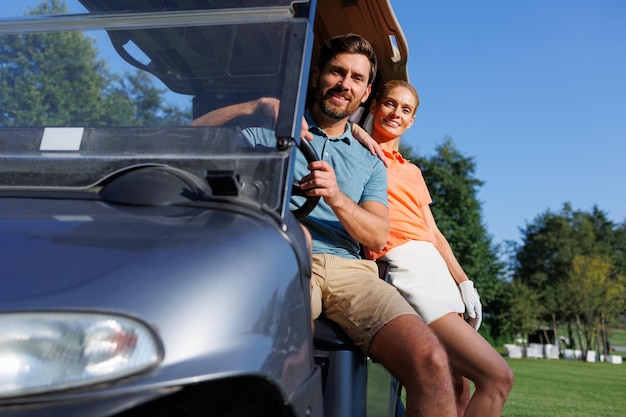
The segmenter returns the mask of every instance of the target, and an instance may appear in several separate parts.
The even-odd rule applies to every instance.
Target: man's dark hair
[[[322,47],[317,64],[319,71],[322,72],[326,64],[337,55],[343,53],[348,53],[361,54],[367,57],[370,62],[370,71],[368,84],[372,84],[377,72],[377,60],[375,52],[371,44],[365,39],[359,35],[353,34],[335,36],[327,40]]]

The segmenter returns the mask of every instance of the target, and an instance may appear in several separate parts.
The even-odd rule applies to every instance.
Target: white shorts
[[[451,312],[462,313],[466,310],[458,288],[443,258],[432,243],[421,241],[410,241],[393,249],[380,259],[389,263],[389,275],[390,281],[413,307],[426,323],[431,323]]]

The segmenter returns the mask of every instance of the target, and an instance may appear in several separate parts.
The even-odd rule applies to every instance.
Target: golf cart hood
[[[101,201],[40,199],[35,205],[29,198],[3,199],[3,211],[20,214],[0,217],[0,262],[3,266],[3,287],[0,293],[0,313],[78,311],[113,313],[142,319],[153,329],[163,343],[166,354],[161,368],[152,382],[182,378],[211,378],[223,372],[265,372],[280,369],[272,360],[284,360],[276,356],[276,349],[285,352],[303,345],[305,339],[293,339],[283,346],[272,346],[277,340],[278,322],[288,322],[290,318],[304,317],[305,299],[284,299],[290,288],[302,286],[304,281],[298,258],[290,242],[297,234],[288,236],[271,223],[240,211],[186,207],[127,207],[110,205]]]
[[[0,300],[7,302],[13,299],[25,299],[70,291],[79,286],[92,285],[102,281],[110,286],[112,277],[119,277],[122,282],[133,276],[148,275],[153,281],[158,277],[167,278],[173,269],[177,273],[169,278],[182,282],[185,272],[180,265],[186,265],[197,275],[197,268],[207,267],[203,277],[219,276],[223,268],[230,270],[234,264],[240,270],[245,267],[244,259],[259,256],[266,258],[276,257],[277,263],[282,251],[288,250],[274,228],[236,212],[224,210],[204,210],[192,207],[132,208],[111,205],[98,201],[41,200],[35,205],[28,199],[3,200],[3,206],[8,212],[21,214],[0,220],[0,243],[4,249],[0,255],[4,275],[12,277],[0,294]],[[269,245],[259,243],[273,237],[276,241]],[[44,280],[45,275],[55,279]],[[135,269],[141,264],[141,272]]]
[[[322,368],[315,365],[310,309],[311,258],[304,234],[290,209],[294,163],[305,109],[310,65],[319,53],[321,40],[340,33],[358,33],[373,41],[380,63],[376,84],[392,78],[406,78],[406,46],[388,1],[196,0],[69,0],[43,3],[26,16],[1,16],[0,31],[6,65],[1,66],[0,114],[0,413],[3,417],[80,416],[249,415],[322,416]],[[267,97],[280,101],[278,110],[245,115],[228,122],[198,126],[192,122],[214,110]],[[245,134],[250,126],[274,131],[263,144],[253,144]],[[122,330],[99,331],[110,321]],[[111,367],[109,357],[122,366]],[[91,373],[92,364],[103,365]]]

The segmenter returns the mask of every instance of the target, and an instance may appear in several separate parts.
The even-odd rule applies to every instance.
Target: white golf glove
[[[479,295],[472,281],[468,280],[463,282],[458,286],[460,290],[462,299],[466,307],[467,312],[470,318],[470,322],[476,331],[478,330],[482,321],[482,307]]]

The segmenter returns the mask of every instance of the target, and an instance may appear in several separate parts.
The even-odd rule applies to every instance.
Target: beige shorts
[[[372,261],[349,259],[327,254],[314,254],[312,266],[312,284],[311,301],[313,318],[317,318],[321,314],[337,323],[363,352],[367,354],[373,338],[384,325],[396,317],[407,314],[418,315],[415,311],[394,287],[379,278],[376,264]]]

